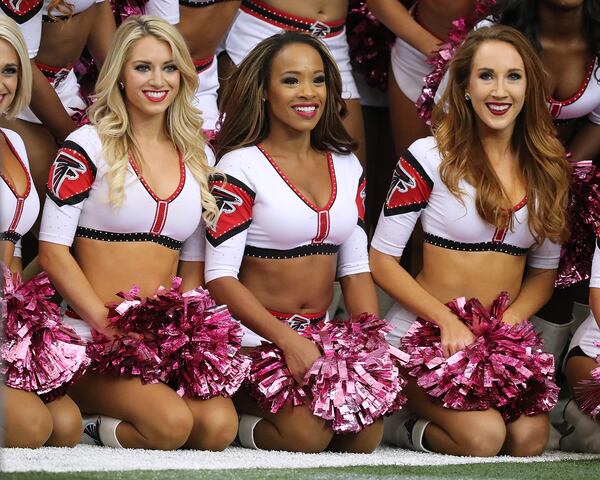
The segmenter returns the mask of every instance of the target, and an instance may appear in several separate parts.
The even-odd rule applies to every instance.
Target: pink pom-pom
[[[350,55],[353,64],[360,73],[362,73],[368,85],[386,92],[390,58],[390,49],[395,40],[395,35],[376,19],[367,6],[365,0],[351,0],[346,21],[347,37]]]
[[[154,295],[145,299],[139,298],[139,289],[135,287],[128,292],[119,293],[124,301],[110,308],[109,322],[118,330],[135,335],[109,339],[95,331],[87,351],[93,362],[92,369],[98,374],[139,376],[144,383],[168,383],[182,396],[206,399],[219,395],[230,396],[238,389],[248,373],[250,362],[248,358],[240,354],[242,332],[238,321],[234,321],[225,306],[217,307],[207,291],[199,287],[187,293],[181,293],[181,278],[175,277],[170,289],[160,287]]]
[[[554,365],[553,355],[542,352],[542,342],[529,321],[524,321],[517,325],[509,325],[500,320],[509,303],[508,293],[503,292],[494,303],[490,311],[484,308],[477,299],[458,298],[448,303],[449,308],[472,330],[476,337],[475,342],[448,358],[444,357],[441,347],[439,327],[422,319],[416,321],[402,340],[402,344],[411,357],[407,367],[410,375],[416,378],[419,386],[425,390],[429,397],[450,409],[463,410],[483,410],[494,408],[500,411],[507,422],[515,420],[522,414],[533,415],[550,411],[557,402],[559,389],[553,381]]]
[[[580,381],[579,384],[574,387],[577,402],[581,409],[595,420],[600,422],[600,355],[595,359],[599,366],[591,371],[591,379],[589,380]],[[600,347],[600,342],[596,345]]]
[[[600,170],[589,161],[574,163],[571,178],[567,214],[570,234],[569,238],[562,246],[559,272],[555,284],[557,288],[564,288],[575,284],[589,278],[591,273],[591,266],[596,239],[596,233],[600,228]]]
[[[335,433],[356,433],[383,415],[395,412],[407,401],[402,391],[407,381],[400,375],[398,366],[408,360],[408,356],[387,344],[383,335],[391,329],[386,321],[371,315],[363,314],[346,321],[321,322],[315,327],[309,327],[302,334],[316,343],[323,353],[306,374],[304,387],[299,385],[292,378],[281,351],[271,344],[259,346],[251,354],[253,365],[249,380],[250,391],[261,407],[275,413],[286,404],[301,405],[309,398],[312,412],[317,416],[328,421]]]
[[[6,267],[2,265],[4,281],[3,287],[2,310],[5,326],[5,337],[0,349],[0,357],[3,361],[0,372],[5,375],[5,384],[12,388],[43,394],[55,391],[54,399],[63,394],[66,388],[84,372],[89,362],[86,353],[85,342],[69,327],[62,324],[58,306],[49,299],[55,294],[46,273],[41,273],[22,284],[19,274],[11,274]]]

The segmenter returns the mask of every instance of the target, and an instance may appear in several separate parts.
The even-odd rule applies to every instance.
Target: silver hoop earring
[[[470,101],[471,99],[470,94],[467,92],[465,92],[464,98],[466,99],[464,100]]]

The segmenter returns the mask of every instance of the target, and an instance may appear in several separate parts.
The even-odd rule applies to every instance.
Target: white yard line
[[[336,454],[332,453],[310,454],[258,451],[231,447],[222,452],[180,451],[167,452],[143,450],[121,450],[104,447],[97,447],[80,445],[75,448],[43,448],[35,450],[25,449],[3,449],[1,470],[7,472],[34,471],[64,472],[77,471],[167,470],[168,469],[181,470],[272,468],[302,468],[374,465],[423,466],[478,463],[505,462],[535,462],[594,459],[600,460],[600,455],[566,453],[562,452],[550,452],[540,457],[526,458],[501,457],[483,458],[456,457],[437,454],[420,453],[396,448],[382,447],[372,454]]]

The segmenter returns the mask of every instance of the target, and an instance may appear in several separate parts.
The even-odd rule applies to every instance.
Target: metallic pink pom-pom
[[[351,0],[346,21],[347,37],[350,55],[353,64],[364,77],[368,85],[386,92],[390,58],[390,49],[395,40],[395,35],[380,22],[375,17],[368,8],[365,0]]]
[[[595,420],[600,422],[600,355],[595,359],[599,366],[591,371],[591,379],[582,381],[574,387],[577,402],[581,409]],[[600,342],[596,345],[600,347]]]
[[[398,366],[408,361],[408,356],[399,350],[388,345],[383,335],[391,329],[386,321],[371,315],[363,314],[345,321],[320,322],[317,327],[310,327],[301,334],[317,343],[323,354],[306,373],[305,386],[299,386],[293,379],[285,363],[282,352],[272,344],[259,346],[250,354],[254,361],[248,384],[252,394],[263,408],[275,413],[286,404],[301,405],[309,398],[312,411],[315,415],[328,421],[335,433],[353,433],[361,430],[383,415],[395,412],[407,401],[402,391],[407,382],[400,374]]]
[[[437,91],[451,60],[471,29],[475,26],[478,21],[486,16],[491,8],[496,2],[496,0],[476,0],[473,12],[466,17],[456,19],[452,22],[452,26],[448,34],[448,41],[440,46],[439,50],[426,61],[433,67],[430,74],[424,78],[424,85],[421,93],[415,104],[419,115],[430,125],[431,116],[435,103],[434,99]]]
[[[591,273],[591,266],[596,239],[596,233],[600,228],[600,170],[589,161],[582,161],[572,165],[572,171],[567,212],[570,235],[569,239],[562,246],[559,271],[555,284],[558,288],[568,287],[589,278]]]
[[[39,274],[26,282],[22,282],[19,274],[12,274],[3,265],[2,311],[4,320],[5,336],[4,341],[0,347],[1,373],[5,375],[5,384],[12,388],[34,392],[41,395],[54,391],[54,398],[63,395],[66,388],[84,372],[89,362],[86,353],[85,342],[69,327],[62,324],[59,307],[49,299],[55,294],[46,273]]]
[[[448,358],[444,357],[441,347],[439,327],[422,319],[416,321],[402,340],[402,345],[410,356],[410,361],[407,367],[410,375],[416,378],[419,386],[425,390],[429,397],[437,401],[447,408],[459,410],[483,410],[494,408],[500,411],[507,422],[513,421],[522,414],[533,415],[550,411],[557,402],[559,389],[553,381],[554,367],[553,355],[542,352],[542,342],[527,319],[516,326],[502,322],[502,316],[509,303],[508,293],[503,292],[495,301],[490,311],[484,308],[477,299],[458,298],[448,303],[449,308],[472,330],[476,337],[475,342]]]
[[[96,373],[112,375],[138,375],[144,383],[168,383],[182,396],[207,399],[217,395],[230,396],[237,390],[247,375],[250,365],[249,359],[240,353],[242,331],[238,321],[233,320],[225,306],[217,307],[208,292],[200,287],[185,293],[181,293],[181,279],[175,276],[171,288],[160,287],[153,296],[143,299],[139,297],[139,289],[135,287],[119,294],[124,301],[110,308],[109,321],[118,330],[135,335],[109,339],[94,331],[93,341],[88,344],[88,354],[93,361],[92,368]]]

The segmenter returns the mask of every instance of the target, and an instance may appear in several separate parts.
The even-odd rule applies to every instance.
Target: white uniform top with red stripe
[[[237,276],[244,255],[261,258],[284,259],[312,255],[338,255],[338,277],[369,271],[366,234],[364,230],[364,203],[365,183],[361,165],[355,156],[328,152],[327,156],[331,185],[331,194],[328,203],[320,208],[311,202],[293,185],[266,151],[259,146],[252,146],[231,152],[222,157],[217,165],[217,170],[226,174],[226,179],[215,177],[211,183],[211,190],[220,208],[220,216],[214,229],[207,229],[207,249],[205,275],[207,281],[226,276]]]
[[[42,9],[45,0],[0,0],[0,15],[5,15],[9,17],[17,23],[24,37],[28,51],[29,58],[33,58],[37,55],[39,47],[41,35],[42,17],[43,16]]]
[[[451,193],[441,179],[439,173],[441,159],[434,137],[428,137],[415,141],[400,159],[395,169],[391,185],[371,245],[381,252],[397,257],[401,256],[418,218],[420,217],[425,235],[425,242],[444,248],[469,252],[492,251],[512,255],[528,255],[528,265],[535,268],[550,269],[557,268],[559,262],[560,246],[545,239],[538,247],[528,225],[528,211],[526,197],[506,214],[512,216],[512,228],[498,229],[482,219],[477,212],[475,201],[476,189],[464,180],[460,180],[459,187],[465,193],[462,198],[463,203]]]
[[[575,119],[587,116],[590,121],[596,124],[600,124],[600,67],[598,63],[598,56],[589,65],[584,81],[577,93],[568,99],[560,101],[552,98],[547,99],[551,115],[556,120],[566,120]]]
[[[15,243],[15,249],[14,256],[20,256],[20,240],[23,235],[28,232],[35,222],[39,213],[40,205],[37,193],[33,186],[25,147],[21,137],[16,133],[3,127],[0,131],[12,152],[21,165],[27,177],[25,191],[18,192],[10,180],[0,173],[0,240],[8,240]]]
[[[180,182],[174,192],[167,198],[160,199],[147,184],[133,161],[129,163],[125,181],[125,200],[120,208],[113,208],[109,203],[108,166],[102,153],[102,146],[95,128],[88,124],[71,133],[59,151],[50,171],[40,233],[39,240],[71,246],[76,236],[111,242],[154,242],[170,249],[181,250],[181,260],[200,261],[204,260],[204,224],[201,218],[201,195],[200,186],[180,157]],[[214,164],[214,153],[206,146],[206,153],[210,164]]]

